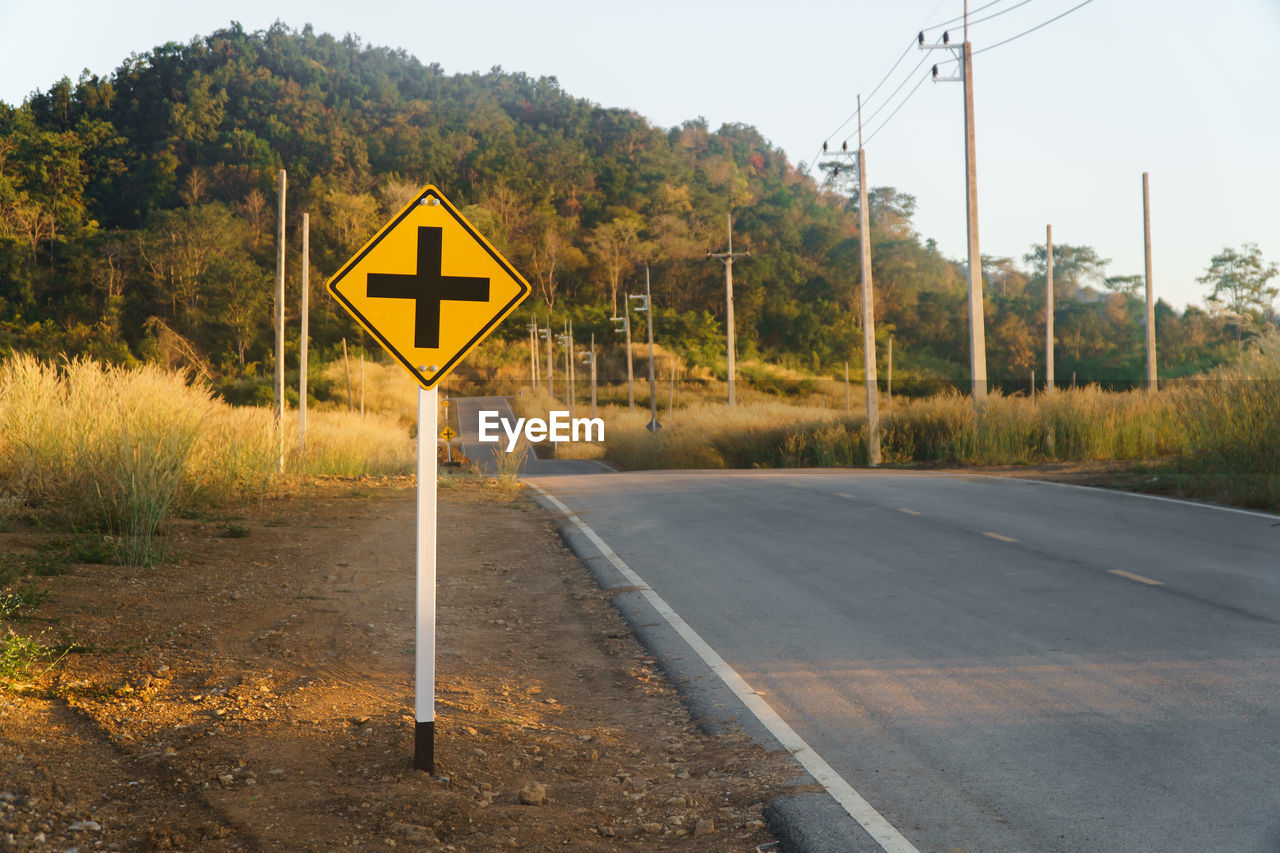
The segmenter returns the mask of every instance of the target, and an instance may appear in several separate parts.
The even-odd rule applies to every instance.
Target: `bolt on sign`
[[[415,668],[415,727],[413,767],[434,773],[434,732],[436,533],[438,386],[442,379],[532,291],[528,283],[434,186],[427,186],[332,277],[326,286],[332,295],[419,382],[418,419]],[[440,435],[450,442],[456,433],[446,425]]]
[[[530,293],[530,285],[434,186],[428,186],[363,246],[328,282],[328,290],[383,347],[410,372],[423,389],[432,389]]]

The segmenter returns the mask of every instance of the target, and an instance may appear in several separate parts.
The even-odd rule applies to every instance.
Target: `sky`
[[[329,0],[226,0],[202,5],[150,0],[110,4],[65,0],[54,7],[25,0],[0,0],[0,100],[14,105],[65,76],[111,73],[127,56],[169,41],[185,42],[238,20],[248,31],[266,28],[276,20],[403,50],[452,74],[501,68],[557,78],[565,92],[607,107],[627,108],[666,128],[703,116],[713,129],[727,122],[753,125],[794,163],[813,163],[824,140],[856,146],[856,121],[841,127],[863,94],[869,185],[892,186],[917,198],[916,229],[952,258],[966,256],[963,85],[926,80],[929,66],[950,56],[944,51],[919,52],[913,45],[917,31],[963,15],[963,0],[814,0],[711,2],[661,0],[617,5],[583,0],[352,3]],[[1211,6],[1182,0],[1093,0],[1053,23],[1002,46],[993,46],[1075,7],[1081,0],[995,0],[971,0],[980,241],[983,254],[1020,259],[1052,224],[1055,244],[1089,245],[1109,260],[1111,276],[1143,273],[1142,173],[1150,173],[1153,280],[1157,296],[1179,308],[1202,301],[1208,290],[1195,280],[1223,248],[1256,242],[1268,260],[1280,261],[1280,102],[1274,58],[1280,39],[1280,0],[1221,0]]]

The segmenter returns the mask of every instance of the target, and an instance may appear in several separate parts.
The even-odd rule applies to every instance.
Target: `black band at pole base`
[[[415,748],[413,765],[415,769],[430,773],[434,773],[434,721],[424,722],[418,720],[415,724]]]

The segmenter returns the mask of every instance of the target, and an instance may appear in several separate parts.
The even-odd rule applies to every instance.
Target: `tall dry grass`
[[[0,362],[0,498],[81,526],[93,526],[115,534],[120,560],[133,565],[156,564],[163,556],[163,541],[157,534],[172,515],[235,499],[259,497],[273,487],[282,441],[289,473],[348,475],[406,473],[413,471],[414,447],[407,431],[394,416],[361,417],[344,412],[320,411],[309,414],[306,452],[299,453],[296,415],[285,418],[279,428],[265,408],[234,408],[212,397],[206,386],[189,382],[186,376],[149,365],[134,369],[107,367],[82,359],[53,364],[14,354]]]
[[[1199,379],[1186,382],[1171,395],[1185,438],[1177,456],[1174,474],[1184,487],[1191,486],[1216,498],[1250,506],[1280,509],[1280,334],[1273,332],[1257,341],[1257,349],[1246,354],[1237,365],[1220,368]]]

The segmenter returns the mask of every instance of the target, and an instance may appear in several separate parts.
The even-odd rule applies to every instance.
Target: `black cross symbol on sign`
[[[440,227],[418,226],[417,269],[414,274],[371,273],[367,277],[367,295],[371,298],[398,298],[415,300],[415,347],[421,349],[439,349],[441,301],[469,301],[488,302],[491,279],[481,277],[441,275],[442,251],[442,231]]]

